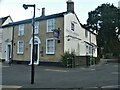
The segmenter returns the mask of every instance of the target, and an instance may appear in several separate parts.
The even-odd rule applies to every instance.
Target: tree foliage
[[[100,49],[101,47],[104,48],[103,52],[105,53],[103,54],[109,53],[113,53],[113,55],[118,55],[120,52],[120,43],[118,39],[118,35],[120,35],[120,9],[119,9],[112,4],[113,5],[111,5],[107,3],[106,4],[102,4],[102,5],[97,7],[94,11],[89,12],[88,15],[87,24],[85,25],[84,26],[89,29],[93,31],[96,31],[98,35],[97,34],[97,39],[99,50],[98,49],[99,53],[101,53],[101,49]]]

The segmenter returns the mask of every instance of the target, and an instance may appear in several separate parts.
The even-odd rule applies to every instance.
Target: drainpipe
[[[14,42],[14,27],[13,25],[12,36],[12,51],[11,60],[11,64],[13,61],[13,54]]]
[[[92,48],[92,56],[90,60],[90,67],[92,65],[93,53],[93,45]],[[90,34],[90,43],[92,46],[91,39],[91,31]]]

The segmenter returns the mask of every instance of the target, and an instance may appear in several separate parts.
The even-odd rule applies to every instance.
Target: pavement
[[[71,90],[108,90],[106,89],[113,90],[119,90],[118,88],[120,87],[119,76],[119,72],[118,68],[120,65],[119,63],[109,63],[102,65],[93,66],[86,68],[86,67],[68,68],[57,67],[47,66],[35,66],[35,83],[33,84],[31,84],[31,66],[18,64],[14,64],[10,65],[3,63],[0,67],[2,67],[2,86],[1,84],[2,90],[17,90],[21,89],[36,90],[59,90],[57,89],[64,90],[64,89]]]

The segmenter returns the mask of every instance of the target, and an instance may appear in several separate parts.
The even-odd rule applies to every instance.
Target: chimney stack
[[[65,3],[67,3],[67,12],[71,12],[74,13],[74,2],[71,0],[69,0]]]
[[[42,12],[41,16],[45,16],[45,8],[42,8]]]
[[[118,3],[118,7],[120,10],[120,0]]]

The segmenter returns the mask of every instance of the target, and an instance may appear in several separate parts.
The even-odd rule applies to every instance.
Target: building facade
[[[38,65],[40,61],[41,62],[60,62],[61,56],[62,55],[67,51],[71,52],[74,51],[77,56],[84,56],[91,55],[95,57],[97,57],[97,51],[96,34],[90,31],[83,28],[77,16],[74,11],[74,2],[73,2],[70,0],[68,0],[67,3],[67,11],[65,12],[54,14],[46,16],[44,15],[45,13],[45,9],[43,9],[41,17],[35,18],[35,31],[34,33],[35,37],[34,44],[35,44],[34,48],[35,52],[34,56],[35,60],[34,59],[34,64]],[[12,28],[13,28],[13,60],[16,61],[28,61],[30,65],[32,62],[33,40],[32,36],[33,32],[32,25],[31,23],[32,19],[29,19],[21,21],[12,23],[4,26],[5,29]]]
[[[11,58],[11,51],[9,52],[7,45],[8,45],[9,42],[10,47],[9,49],[11,50],[11,46],[12,44],[10,44],[11,39],[12,40],[12,36],[11,35],[12,35],[12,29],[9,29],[9,28],[3,29],[2,26],[6,25],[13,22],[10,16],[4,17],[3,18],[0,18],[0,58],[2,60],[4,59],[5,60],[6,59],[6,60],[9,60],[7,58]],[[6,55],[9,54],[9,57]],[[10,40],[8,41],[8,40]],[[7,49],[7,50],[6,49]],[[8,52],[9,52],[9,53]],[[6,54],[7,53],[7,54]]]

